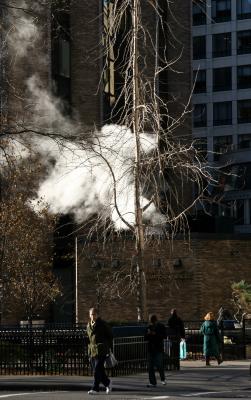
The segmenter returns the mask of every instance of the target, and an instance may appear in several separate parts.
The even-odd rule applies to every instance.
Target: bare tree
[[[158,83],[162,74],[167,71],[179,72],[176,67],[182,56],[182,48],[176,57],[169,59],[168,50],[170,36],[175,41],[172,25],[177,22],[172,13],[172,4],[167,0],[161,2],[141,0],[110,0],[104,2],[104,52],[105,56],[104,71],[104,89],[109,95],[109,103],[111,107],[111,115],[108,121],[116,124],[99,131],[86,132],[81,125],[68,119],[59,111],[58,100],[54,97],[50,98],[51,111],[46,113],[46,119],[40,109],[35,110],[36,120],[31,118],[32,111],[28,115],[28,123],[8,123],[3,135],[13,138],[17,134],[29,134],[29,145],[32,134],[55,140],[61,146],[50,152],[55,168],[50,165],[52,172],[46,180],[55,178],[55,172],[60,170],[65,180],[74,171],[83,173],[77,176],[80,188],[84,186],[82,178],[88,189],[74,202],[68,202],[66,206],[62,206],[63,190],[57,194],[53,185],[53,193],[47,198],[53,212],[74,213],[81,224],[90,234],[102,225],[105,233],[114,228],[118,231],[122,229],[129,230],[135,239],[135,254],[133,263],[126,270],[117,272],[113,277],[113,288],[104,282],[106,293],[110,292],[110,296],[123,295],[125,286],[137,295],[137,316],[139,321],[146,317],[146,282],[144,258],[145,247],[152,232],[164,235],[171,241],[177,233],[188,231],[187,216],[197,201],[203,197],[208,182],[212,180],[210,172],[194,146],[189,128],[185,127],[191,112],[191,93],[182,101],[177,102],[171,96],[163,98],[160,94]],[[47,99],[42,104],[48,104],[48,97],[34,78],[28,82],[33,95],[32,102],[37,105],[42,97]],[[190,185],[196,188],[196,196],[187,198],[184,193]],[[119,93],[115,93],[114,80],[115,71],[121,80]],[[144,13],[146,9],[152,20],[151,24],[145,25]],[[40,185],[39,196],[48,191],[48,185]],[[164,42],[161,53],[159,47],[159,37],[161,31]],[[186,132],[182,135],[176,131],[183,125]],[[112,73],[113,77],[108,83],[108,78]],[[125,277],[127,284],[121,284]],[[48,6],[48,2],[43,2],[44,7]],[[166,20],[166,12],[171,20]],[[36,86],[36,95],[32,90]],[[172,113],[177,108],[180,112]],[[69,177],[68,184],[73,182]],[[87,224],[82,222],[88,220]]]
[[[212,178],[209,171],[196,150],[189,131],[182,136],[177,136],[176,130],[185,122],[191,112],[191,98],[184,99],[182,111],[177,115],[170,114],[170,102],[165,102],[158,93],[158,82],[160,74],[165,70],[171,69],[175,70],[175,63],[181,58],[181,54],[174,60],[168,60],[167,50],[160,54],[158,46],[159,30],[162,30],[165,36],[169,29],[169,22],[163,18],[163,10],[158,2],[153,1],[143,2],[139,0],[113,1],[107,2],[105,13],[106,54],[107,58],[106,65],[107,69],[112,62],[112,69],[118,69],[123,81],[123,85],[117,99],[112,98],[113,106],[112,116],[122,125],[130,127],[134,138],[133,176],[134,194],[134,222],[129,224],[127,219],[126,224],[135,237],[136,261],[136,270],[135,275],[124,271],[117,272],[108,280],[114,282],[114,288],[107,288],[107,281],[103,286],[103,290],[117,293],[122,281],[129,277],[130,287],[135,291],[135,278],[138,310],[138,321],[146,318],[146,282],[144,260],[144,249],[148,239],[147,231],[154,223],[146,224],[144,216],[152,205],[162,212],[163,219],[159,218],[158,223],[170,238],[174,237],[177,232],[183,232],[188,228],[187,215],[202,196],[206,188],[204,181],[209,182]],[[158,143],[153,152],[147,155],[142,152],[142,142],[141,138],[145,131],[149,131]],[[197,195],[185,204],[182,193],[182,188],[189,185],[196,187]],[[156,25],[148,27],[144,23],[144,11],[146,7]],[[172,14],[171,5],[168,0],[160,3]],[[114,176],[114,194],[116,207],[116,180]],[[166,38],[165,49],[168,49],[168,38]],[[124,31],[121,39],[121,24]],[[112,174],[113,165],[109,165]],[[118,52],[123,52],[119,59]],[[162,199],[159,197],[162,190]],[[148,192],[147,198],[143,195]]]
[[[45,206],[36,214],[29,204],[29,199],[35,186],[39,169],[34,170],[34,162],[29,159],[20,164],[13,160],[14,165],[6,165],[2,172],[2,193],[0,215],[1,224],[0,229],[1,244],[0,249],[1,295],[1,313],[5,320],[9,313],[20,317],[24,317],[30,321],[40,315],[44,315],[49,305],[60,293],[60,282],[54,275],[52,270],[53,260],[52,237],[55,221],[54,217],[49,215]]]

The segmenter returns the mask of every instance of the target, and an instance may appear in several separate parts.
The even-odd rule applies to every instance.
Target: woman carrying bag
[[[222,363],[222,360],[220,354],[220,344],[221,340],[218,328],[217,323],[212,312],[208,312],[204,318],[204,320],[205,320],[200,329],[200,333],[204,335],[203,350],[203,352],[205,356],[206,362],[206,366],[210,366],[210,359],[211,357],[215,357],[218,363],[218,365]]]
[[[90,320],[87,325],[87,333],[89,340],[88,349],[88,353],[93,371],[94,375],[94,380],[93,384],[92,389],[88,391],[88,394],[93,395],[97,394],[99,391],[100,382],[105,386],[106,392],[108,395],[111,391],[111,384],[110,380],[107,376],[105,370],[104,363],[106,359],[109,355],[112,347],[113,337],[112,332],[110,328],[106,322],[99,317],[96,309],[92,307],[89,311]]]

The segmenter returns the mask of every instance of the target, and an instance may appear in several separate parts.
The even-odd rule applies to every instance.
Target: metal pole
[[[78,324],[78,238],[76,235],[75,240],[75,324]]]

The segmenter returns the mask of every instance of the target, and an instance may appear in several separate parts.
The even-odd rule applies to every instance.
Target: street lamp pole
[[[78,238],[76,235],[75,240],[75,324],[78,324],[79,320],[78,313]]]

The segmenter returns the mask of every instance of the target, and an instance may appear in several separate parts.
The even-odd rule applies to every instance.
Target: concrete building
[[[193,5],[193,69],[195,84],[193,99],[194,108],[193,125],[193,136],[199,140],[201,149],[205,154],[210,162],[218,168],[222,167],[224,172],[220,178],[220,184],[217,190],[222,203],[214,208],[211,213],[216,217],[222,217],[229,221],[229,232],[232,228],[235,233],[251,233],[251,102],[251,0],[194,0]]]

